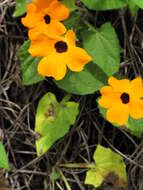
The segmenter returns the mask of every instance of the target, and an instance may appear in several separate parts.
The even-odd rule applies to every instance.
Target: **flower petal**
[[[120,94],[114,93],[109,93],[111,94],[106,94],[101,96],[101,97],[98,101],[99,105],[103,107],[104,108],[109,108],[113,106],[119,102],[121,102],[120,98]]]
[[[37,25],[37,23],[41,22],[43,18],[43,14],[42,16],[41,12],[38,12],[36,7],[33,3],[29,3],[27,6],[27,13],[25,17],[21,19],[22,24],[27,27],[30,28],[31,28]]]
[[[128,79],[123,79],[119,80],[114,77],[110,77],[108,80],[109,85],[111,85],[113,87],[114,91],[121,92],[131,93],[130,92],[131,85],[130,82]]]
[[[121,97],[121,93],[119,92],[114,92],[114,89],[110,86],[105,86],[101,88],[100,91],[100,92],[102,95],[98,102],[102,107],[107,108],[111,107],[118,102],[121,102],[120,95]]]
[[[48,56],[43,58],[40,62],[38,66],[38,71],[40,75],[44,76],[53,77],[57,80],[61,80],[65,76],[66,72],[66,55],[65,58],[62,54],[62,56],[56,53],[53,53]]]
[[[34,0],[34,2],[39,10],[43,10],[47,8],[53,0]]]
[[[69,11],[67,7],[66,9],[66,6],[60,2],[56,0],[54,0],[49,4],[48,9],[48,14],[52,17],[50,18],[56,19],[60,21],[67,19],[69,16]]]
[[[135,102],[130,102],[129,107],[130,105],[130,115],[135,119],[139,119],[143,117],[143,100],[140,99]]]
[[[76,37],[75,33],[71,30],[68,30],[65,36],[65,37],[67,41],[70,45],[75,46],[76,44]]]
[[[84,65],[90,62],[92,59],[84,49],[78,47],[70,46],[68,52],[69,60],[67,64],[68,68],[73,71],[79,72],[79,71],[83,70]]]
[[[37,26],[30,30],[29,31],[28,35],[29,35],[30,40],[34,40],[41,37],[38,36],[40,35],[38,34],[43,34],[49,37],[53,37],[54,39],[55,35],[59,35],[59,36],[65,33],[66,31],[66,29],[64,25],[58,21],[56,20],[51,19],[51,20],[50,24],[46,24],[44,21],[39,23]]]
[[[54,51],[55,51],[54,45],[55,43],[55,39],[51,38],[48,38],[43,35],[42,35],[38,37],[40,38],[39,39],[31,41],[30,48],[29,47],[29,52],[33,57],[37,57],[46,56],[53,52]],[[35,35],[37,35],[36,33]]]
[[[139,77],[135,78],[135,79],[131,81],[131,94],[133,99],[136,99],[137,97],[137,99],[141,97],[143,97],[143,82],[141,78],[142,77]]]
[[[123,125],[128,121],[129,113],[129,106],[121,103],[117,103],[115,104],[111,107],[109,108],[106,114],[107,120],[108,120],[113,123],[117,123],[119,125]]]
[[[103,95],[110,94],[114,92],[112,87],[110,86],[105,86],[100,89],[100,93]]]

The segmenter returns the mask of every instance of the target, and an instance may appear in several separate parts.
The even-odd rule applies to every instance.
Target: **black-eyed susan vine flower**
[[[57,35],[61,35],[65,33],[66,32],[66,28],[65,27],[60,21],[62,21],[68,18],[69,14],[69,10],[63,4],[57,0],[34,0],[33,2],[28,4],[27,7],[27,13],[26,17],[22,18],[22,21],[23,25],[29,28],[29,37],[32,41],[33,40],[38,37],[39,33],[45,33],[50,36]]]
[[[143,116],[143,85],[142,78],[138,77],[131,81],[127,79],[123,79],[119,80],[113,77],[110,77],[108,81],[109,86],[106,86],[102,87],[100,91],[102,96],[101,97],[98,102],[101,107],[108,109],[106,113],[106,117],[110,122],[115,123],[119,125],[124,125],[128,121],[128,117],[130,116],[134,119],[141,119]]]
[[[65,36],[58,36],[54,38],[49,38],[48,36],[42,35],[36,40],[32,41],[30,47],[29,52],[35,57],[43,57],[39,63],[38,66],[38,71],[40,75],[44,76],[53,77],[57,80],[61,80],[65,76],[67,68],[67,67],[71,70],[76,72],[80,72],[83,68],[85,64],[89,63],[92,59],[85,50],[81,48],[76,46],[76,38],[75,34],[72,30],[68,30]]]

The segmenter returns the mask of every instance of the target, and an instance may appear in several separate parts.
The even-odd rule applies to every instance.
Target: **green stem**
[[[57,167],[70,168],[85,168],[89,169],[93,168],[94,170],[95,166],[95,163],[91,164],[83,163],[73,163],[69,164],[58,164]]]
[[[62,99],[61,104],[62,104],[70,100],[70,99],[72,95],[73,94],[68,94]]]
[[[52,190],[55,190],[55,184],[56,183],[52,182]]]
[[[67,190],[71,190],[71,188],[66,178],[62,172],[61,170],[58,170],[64,182],[67,189]]]
[[[94,32],[97,32],[95,28],[93,27],[95,26],[93,26],[88,22],[85,20],[84,21],[85,25],[87,25],[90,30]]]

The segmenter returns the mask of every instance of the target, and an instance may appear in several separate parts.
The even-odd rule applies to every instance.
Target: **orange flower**
[[[107,108],[108,110],[106,114],[107,120],[108,120],[113,123],[115,122],[116,123],[119,125],[121,125],[125,124],[128,120],[129,114],[132,118],[137,119],[141,119],[143,116],[143,99],[142,101],[143,93],[143,86],[142,79],[139,77],[131,81],[130,81],[127,79],[117,80],[116,78],[112,77],[110,77],[108,81],[108,82],[110,86],[104,86],[100,91],[102,95],[98,102],[100,106],[104,107],[102,108]]]
[[[65,33],[66,32],[66,28],[65,27],[60,21],[65,20],[69,15],[69,11],[62,3],[57,0],[35,0],[33,3],[29,3],[27,6],[27,13],[26,17],[22,18],[22,21],[23,25],[29,28],[29,38],[32,40],[38,37],[39,33],[45,33],[49,35],[50,36],[57,35],[61,35]]]
[[[57,80],[63,79],[66,73],[67,67],[71,70],[76,72],[80,72],[83,69],[84,65],[91,61],[92,58],[90,57],[84,49],[77,47],[76,46],[76,38],[75,33],[71,30],[70,30],[66,33],[65,37],[58,37],[54,39],[48,37],[43,35],[36,40],[31,42],[31,45],[29,51],[32,55],[33,56],[38,56],[36,57],[44,56],[40,62],[38,66],[38,72],[43,76],[53,77]]]

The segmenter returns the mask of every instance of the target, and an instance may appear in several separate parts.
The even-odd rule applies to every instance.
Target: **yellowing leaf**
[[[55,95],[51,93],[47,93],[47,94],[43,96],[39,103],[37,110],[36,119],[36,125],[35,130],[37,134],[38,138],[36,141],[36,148],[38,156],[40,156],[44,154],[56,141],[57,140],[64,136],[69,130],[70,129],[70,125],[74,124],[76,117],[78,113],[78,103],[72,102],[61,101],[59,104],[57,101]]]
[[[90,184],[97,188],[98,187],[104,182],[108,182],[112,183],[115,187],[119,187],[126,188],[127,186],[127,182],[126,167],[124,163],[123,158],[119,155],[111,150],[111,149],[103,147],[100,145],[99,144],[94,154],[95,166],[94,168],[90,169],[87,173],[85,181],[86,184]]]
[[[97,172],[96,170],[96,166],[95,169],[89,170],[86,175],[85,185],[86,184],[90,184],[94,186],[94,187],[98,187],[101,186],[102,182],[103,182],[104,178],[101,174],[101,172]]]

